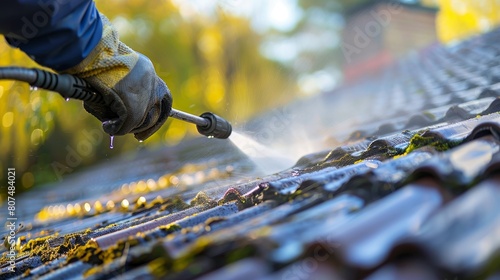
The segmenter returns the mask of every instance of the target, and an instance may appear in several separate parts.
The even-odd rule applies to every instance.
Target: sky
[[[253,27],[256,31],[263,32],[271,28],[281,31],[287,31],[293,28],[300,19],[302,11],[297,5],[297,0],[254,0],[250,1],[238,0],[174,0],[173,2],[180,7],[182,14],[187,16],[212,12],[219,8],[227,12],[245,16],[251,19]]]

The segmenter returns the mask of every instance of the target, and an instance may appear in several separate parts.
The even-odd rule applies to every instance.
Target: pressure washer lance
[[[17,80],[29,83],[32,87],[41,88],[59,93],[63,98],[67,99],[71,98],[91,102],[103,102],[102,96],[94,91],[88,83],[82,79],[68,74],[57,74],[43,70],[34,68],[10,67],[0,67],[0,79]],[[169,116],[181,120],[197,125],[197,129],[199,133],[208,137],[212,137],[222,139],[228,138],[232,132],[232,126],[228,121],[210,112],[206,112],[199,116],[192,115],[172,108]]]

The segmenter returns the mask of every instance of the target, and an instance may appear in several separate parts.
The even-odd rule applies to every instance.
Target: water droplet
[[[113,147],[114,137],[112,134],[110,137],[110,149],[113,149],[114,145]]]
[[[38,87],[34,86],[30,86],[30,90],[34,91],[38,90]]]
[[[70,99],[71,98],[66,98],[65,101],[69,101]]]
[[[374,162],[366,161],[365,163],[365,167],[366,166],[370,168],[374,168],[372,169],[378,168],[378,164]]]
[[[139,143],[143,143],[145,141],[143,140],[139,140]]]
[[[207,137],[211,139],[215,137],[213,135],[209,135],[211,136],[209,136]]]

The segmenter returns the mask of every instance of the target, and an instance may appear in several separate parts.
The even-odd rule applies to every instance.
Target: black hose
[[[0,80],[4,79],[22,81],[30,84],[31,86],[57,92],[66,99],[71,98],[89,102],[104,103],[103,97],[99,94],[84,80],[68,74],[58,74],[34,68],[33,69],[18,67],[0,67]],[[203,135],[222,139],[228,138],[232,132],[232,128],[230,123],[224,119],[212,113],[207,112],[198,117],[173,109],[169,116],[196,124],[199,132]]]
[[[35,82],[37,78],[37,76],[36,72],[32,69],[17,67],[2,67],[4,68],[0,68],[0,79],[16,80],[19,81],[25,82],[31,84]]]
[[[15,80],[29,83],[31,86],[57,92],[62,95],[66,99],[71,98],[89,102],[102,103],[103,101],[102,96],[98,94],[84,80],[68,74],[58,74],[38,69],[33,69],[18,67],[0,67],[0,79],[4,79]]]

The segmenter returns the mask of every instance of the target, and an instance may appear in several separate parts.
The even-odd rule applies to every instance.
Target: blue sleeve
[[[11,46],[20,48],[39,64],[59,71],[67,69],[76,65],[89,55],[102,37],[102,23],[98,12],[92,0],[3,0],[0,10],[0,34],[4,34],[7,41]]]

